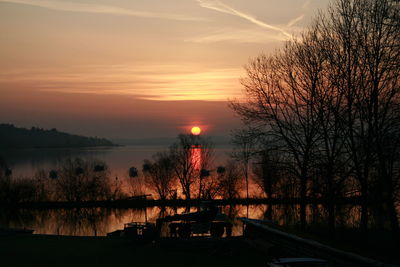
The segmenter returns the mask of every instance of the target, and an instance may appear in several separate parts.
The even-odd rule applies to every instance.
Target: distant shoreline
[[[111,141],[104,138],[83,136],[59,131],[55,128],[51,129],[46,129],[35,127],[31,127],[31,129],[17,127],[12,124],[0,124],[0,148],[5,149],[30,148],[71,148],[94,147],[111,147],[118,146]]]
[[[112,145],[99,145],[81,146],[41,146],[31,147],[27,146],[23,147],[6,147],[0,146],[1,149],[19,150],[28,149],[68,149],[87,148],[105,148],[120,147],[124,147],[127,145],[114,144],[110,144]]]

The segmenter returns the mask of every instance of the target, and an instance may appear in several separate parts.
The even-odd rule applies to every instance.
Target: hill
[[[49,130],[33,127],[30,129],[16,127],[12,124],[0,124],[0,148],[41,148],[45,147],[49,148],[54,147],[82,147],[105,146],[116,146],[110,141],[103,138],[80,136],[57,131],[55,128]]]

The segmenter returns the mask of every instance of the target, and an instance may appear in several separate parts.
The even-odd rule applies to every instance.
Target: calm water
[[[111,170],[111,176],[124,177],[128,175],[128,171],[130,167],[134,166],[140,170],[144,159],[150,159],[156,152],[167,150],[169,146],[165,146],[132,146],[110,147],[76,148],[27,149],[22,149],[4,150],[0,151],[0,155],[7,163],[11,168],[13,172],[13,177],[31,177],[37,170],[41,169],[50,170],[55,168],[67,158],[79,157],[85,159],[97,159],[105,161]],[[221,148],[215,147],[215,164],[223,164],[228,157],[228,153],[231,152],[230,148]]]
[[[153,223],[158,218],[168,215],[185,212],[185,208],[170,208],[162,209],[158,207],[150,207],[145,210],[141,209],[82,208],[78,209],[0,209],[0,227],[25,228],[34,229],[36,234],[81,235],[81,236],[104,235],[118,229],[122,229],[124,224],[132,221],[141,222],[147,220]],[[50,170],[57,167],[64,159],[78,157],[86,159],[97,159],[105,161],[109,166],[112,176],[127,177],[129,168],[134,166],[140,169],[144,159],[150,159],[156,152],[168,149],[168,146],[142,146],[125,146],[119,147],[82,148],[78,149],[25,149],[0,151],[0,156],[4,158],[13,171],[13,177],[31,177],[38,169]],[[248,207],[238,205],[222,207],[224,213],[228,215],[234,221],[233,235],[241,235],[243,226],[234,218],[247,216],[256,219],[264,219],[272,221],[280,225],[295,226],[299,224],[299,207],[295,205],[257,205]],[[336,211],[336,223],[338,227],[349,229],[357,229],[360,221],[360,207],[356,205],[339,206]],[[325,208],[320,205],[308,205],[307,210],[307,222],[315,229],[326,229],[327,213]],[[228,148],[217,148],[215,150],[215,165],[223,164],[228,158],[228,154],[232,150]],[[371,218],[371,224],[375,223]],[[192,207],[191,211],[196,210]]]
[[[150,207],[146,209],[124,209],[92,208],[57,209],[49,210],[25,209],[12,210],[6,209],[0,210],[0,227],[21,228],[34,229],[36,234],[51,234],[62,235],[85,236],[103,236],[108,233],[124,227],[124,223],[133,222],[150,222],[155,223],[157,218],[189,211],[184,208],[174,208],[168,207],[163,209],[158,207]],[[243,231],[238,221],[234,221],[235,226],[233,230],[233,235],[240,235]],[[243,217],[246,213],[246,209],[241,209],[239,213],[235,209],[235,214],[231,213],[231,217],[234,218],[238,215]],[[196,211],[196,208],[191,207],[190,212]]]
[[[34,229],[36,234],[49,234],[83,236],[103,236],[110,232],[123,228],[124,223],[133,222],[144,222],[146,221],[155,223],[156,219],[169,215],[178,214],[189,211],[181,207],[168,207],[163,209],[159,207],[149,207],[146,209],[133,209],[87,208],[59,209],[0,209],[0,227],[21,228]],[[299,225],[299,205],[252,205],[248,206],[240,205],[233,205],[220,207],[222,212],[230,217],[234,224],[233,231],[233,235],[242,235],[242,223],[235,218],[240,217],[247,217],[257,219],[269,220],[279,225],[290,226],[295,227]],[[359,213],[359,207],[350,205],[340,207],[336,221],[338,227],[346,229],[357,229],[360,220]],[[320,226],[321,230],[326,228],[326,212],[323,206],[319,205],[309,205],[307,208],[307,222],[316,229]],[[190,212],[196,211],[196,207],[191,207]]]

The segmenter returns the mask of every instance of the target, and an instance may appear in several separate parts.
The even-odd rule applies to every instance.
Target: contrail
[[[246,14],[227,5],[218,0],[197,0],[200,6],[209,9],[224,13],[229,14],[240,17],[249,21],[261,27],[272,30],[277,31],[283,34],[288,37],[292,37],[289,33],[284,30],[280,28],[266,23],[261,21],[250,15]]]
[[[117,7],[110,6],[106,5],[90,4],[79,3],[65,2],[46,0],[0,0],[0,2],[13,3],[17,4],[21,4],[39,7],[55,10],[67,11],[72,12],[94,13],[103,14],[120,15],[140,17],[147,18],[155,18],[172,20],[185,21],[203,21],[207,19],[173,14],[158,13],[139,11]]]
[[[304,18],[304,14],[301,15],[296,18],[295,18],[288,22],[287,27],[291,27],[296,24],[296,23],[300,21]]]

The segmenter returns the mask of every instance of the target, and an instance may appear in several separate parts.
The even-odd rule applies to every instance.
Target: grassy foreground
[[[241,239],[219,240],[164,240],[154,243],[140,243],[121,238],[93,237],[44,236],[33,236],[12,236],[0,237],[0,257],[2,266],[204,266],[265,266],[266,260],[264,256],[257,253]]]

